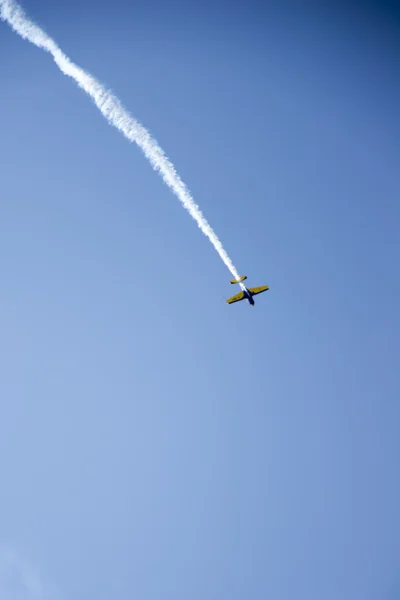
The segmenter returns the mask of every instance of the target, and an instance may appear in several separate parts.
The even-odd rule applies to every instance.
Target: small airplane
[[[254,306],[255,303],[252,297],[263,292],[269,290],[269,286],[263,286],[255,288],[247,288],[242,282],[247,279],[247,276],[243,276],[236,280],[231,280],[230,283],[233,284],[239,284],[242,290],[239,294],[233,296],[227,300],[227,303],[230,304],[246,299],[247,299],[251,306]]]

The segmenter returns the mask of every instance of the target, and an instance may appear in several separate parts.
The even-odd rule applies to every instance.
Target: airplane
[[[230,281],[231,284],[239,284],[242,290],[239,294],[233,296],[227,300],[227,303],[230,304],[246,299],[247,299],[251,306],[254,306],[255,302],[254,303],[253,296],[254,296],[265,291],[269,290],[269,286],[263,286],[255,288],[247,288],[242,282],[247,279],[247,276],[242,276],[237,280],[235,279]]]

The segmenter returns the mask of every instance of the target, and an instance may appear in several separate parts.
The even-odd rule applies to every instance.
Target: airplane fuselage
[[[253,295],[248,289],[245,285],[243,285],[242,290],[244,293],[250,305],[253,306],[255,305],[255,302],[253,298]]]

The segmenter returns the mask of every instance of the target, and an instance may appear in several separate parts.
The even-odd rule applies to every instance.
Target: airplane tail
[[[236,279],[230,281],[231,284],[235,284],[240,283],[248,278],[246,277],[248,276],[244,276],[240,277],[237,281]]]

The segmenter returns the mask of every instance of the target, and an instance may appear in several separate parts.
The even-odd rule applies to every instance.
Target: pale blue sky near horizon
[[[5,599],[164,599],[393,600],[400,595],[399,450],[400,344],[399,285],[399,16],[389,4],[353,3],[352,8],[290,3],[209,3],[115,2],[27,0],[22,5],[73,60],[113,90],[128,110],[157,138],[249,285],[269,284],[270,291],[258,297],[254,309],[244,303],[228,306],[231,276],[211,245],[138,149],[107,124],[89,98],[58,70],[51,58],[0,23],[0,144],[2,217],[0,227],[2,361],[0,428],[0,592]],[[11,552],[17,576],[7,574]],[[33,570],[43,590],[30,584]]]

